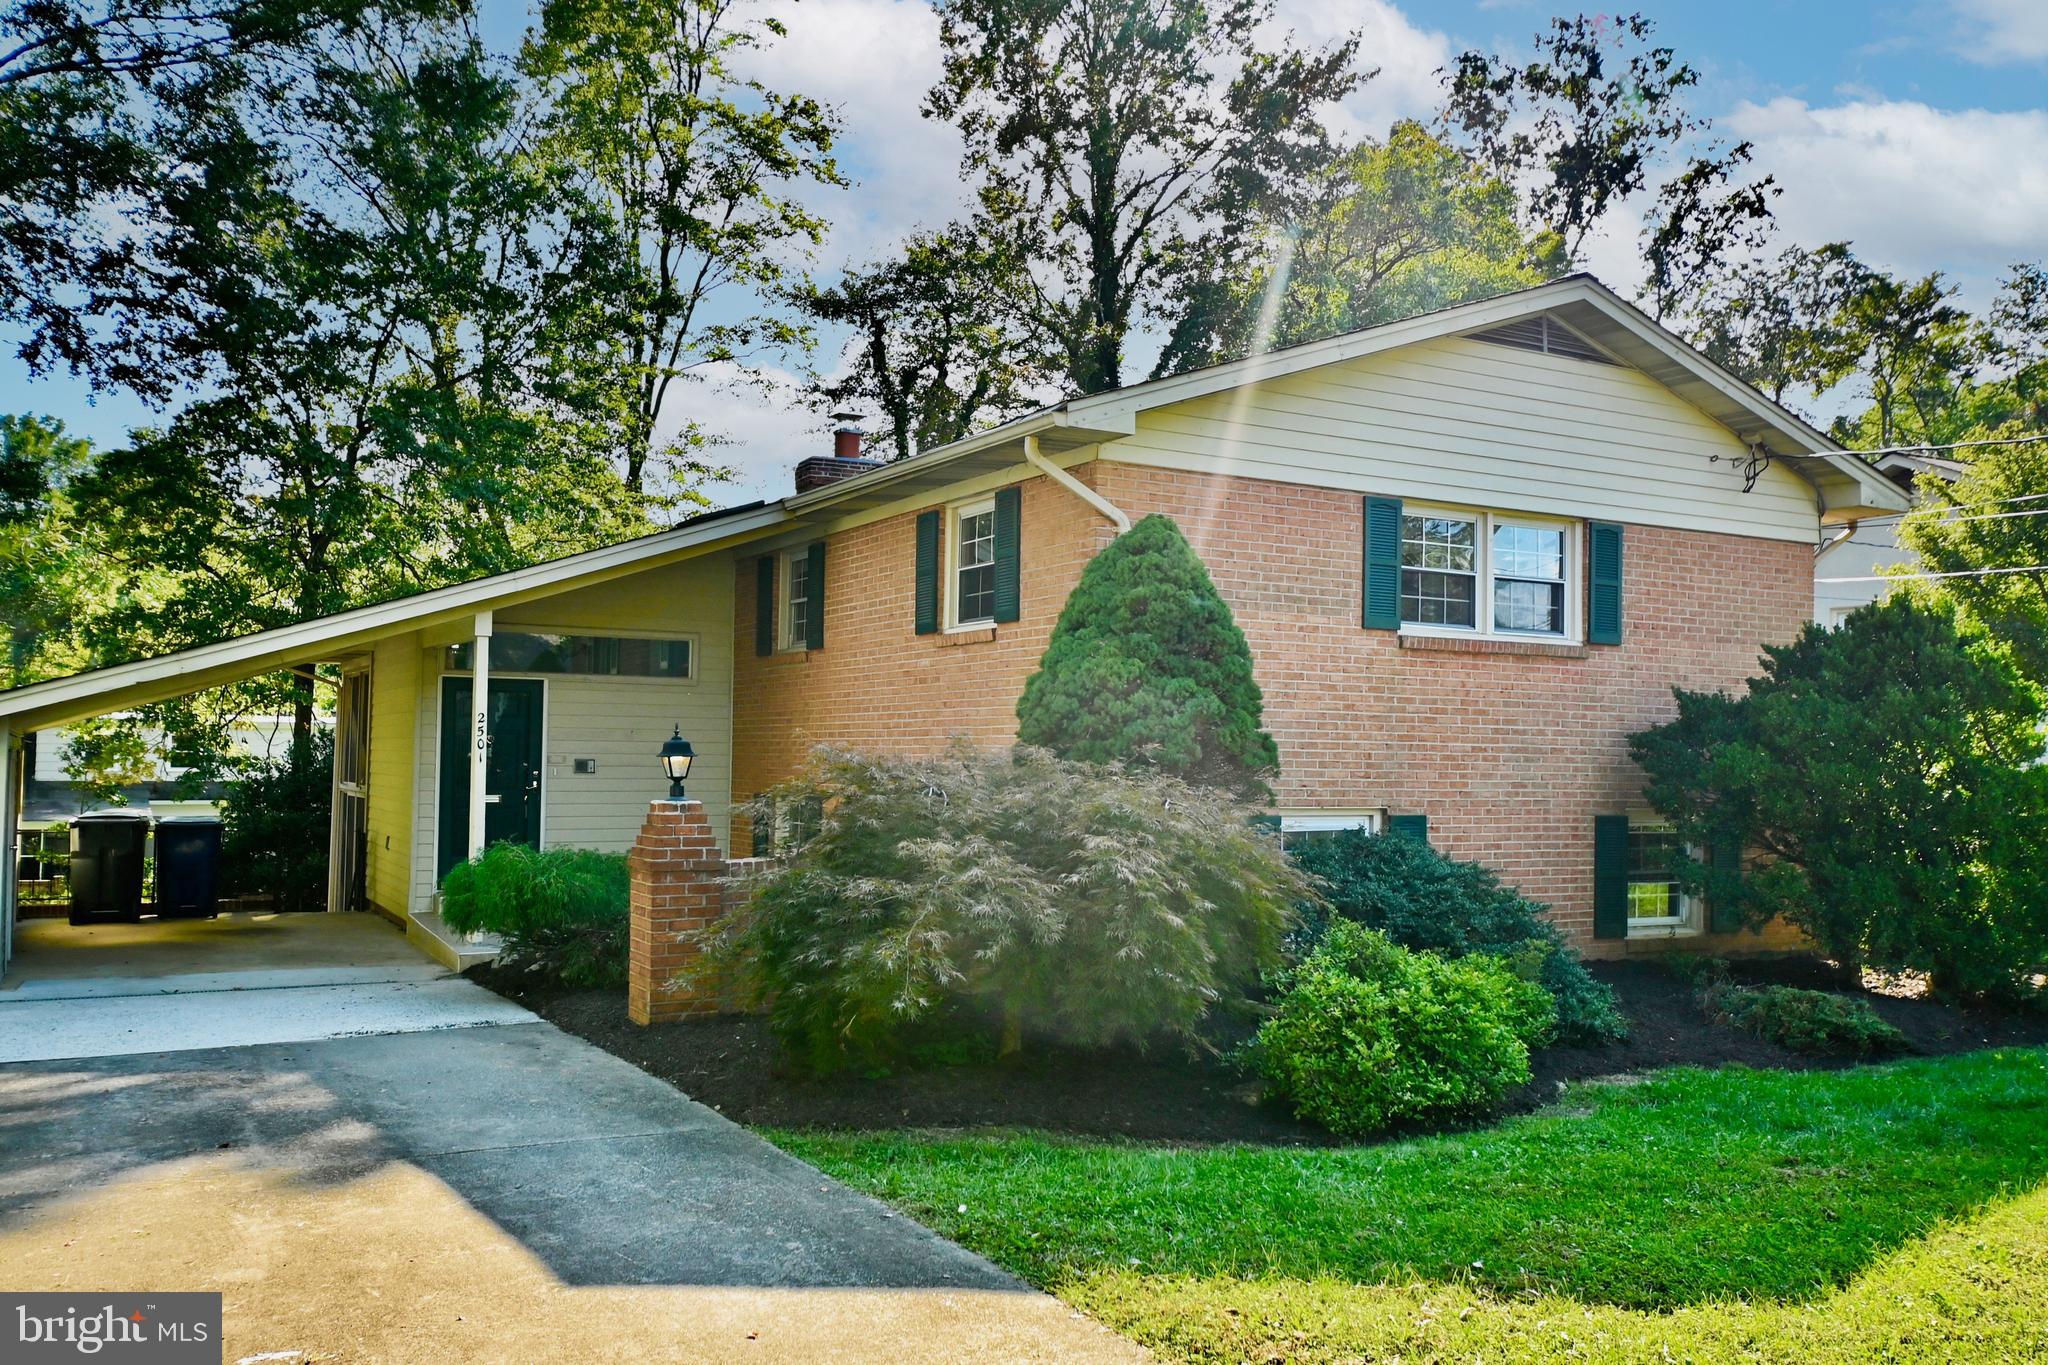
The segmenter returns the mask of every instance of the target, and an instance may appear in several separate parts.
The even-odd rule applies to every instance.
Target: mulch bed
[[[1168,1141],[1324,1145],[1337,1139],[1258,1099],[1259,1085],[1220,1055],[1191,1057],[1175,1046],[1138,1054],[1042,1050],[1017,1065],[982,1062],[820,1078],[796,1074],[762,1018],[747,1016],[692,1020],[640,1029],[626,1019],[623,992],[546,988],[482,966],[467,975],[572,1033],[664,1080],[742,1124],[776,1127],[863,1130],[1029,1128],[1086,1136]],[[1509,1109],[1528,1110],[1553,1100],[1562,1082],[1680,1065],[1807,1069],[1843,1066],[1845,1062],[1803,1056],[1704,1018],[1686,985],[1659,964],[1591,963],[1594,974],[1612,985],[1633,1029],[1628,1043],[1599,1048],[1552,1047],[1535,1055],[1532,1082],[1510,1098]],[[1862,992],[1882,1017],[1905,1033],[1917,1053],[1936,1055],[2000,1046],[2048,1046],[2048,1014],[1964,1010],[1900,994]],[[1792,959],[1738,966],[1738,978],[1831,989],[1840,985],[1819,963]]]

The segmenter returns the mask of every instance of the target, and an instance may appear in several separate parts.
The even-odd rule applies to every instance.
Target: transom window
[[[1669,825],[1631,824],[1628,837],[1628,916],[1631,929],[1680,926],[1687,922],[1688,902],[1672,870],[1672,859],[1681,847],[1676,834]]]
[[[810,558],[807,548],[786,555],[783,562],[785,592],[782,616],[783,632],[781,647],[785,649],[799,649],[807,647],[812,595],[810,591],[809,576]]]
[[[1572,560],[1572,530],[1568,525],[1493,513],[1410,511],[1402,518],[1400,616],[1403,625],[1492,633],[1565,637],[1573,630],[1568,577]]]
[[[693,644],[688,638],[676,639],[594,636],[560,633],[500,632],[491,637],[490,666],[494,673],[568,674],[675,679],[691,677]],[[448,647],[448,668],[467,672],[472,668],[473,643],[465,642]]]
[[[953,583],[953,624],[969,625],[993,622],[995,606],[995,516],[993,500],[961,507],[955,510],[952,541]]]

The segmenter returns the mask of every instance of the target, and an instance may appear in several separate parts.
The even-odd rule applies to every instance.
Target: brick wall
[[[1360,628],[1362,499],[1348,492],[1097,462],[1075,472],[1135,518],[1157,511],[1175,517],[1202,556],[1248,637],[1283,767],[1276,794],[1281,809],[1381,808],[1429,815],[1431,842],[1450,855],[1482,861],[1552,909],[1561,926],[1590,953],[1622,951],[1621,943],[1591,940],[1592,816],[1636,806],[1641,776],[1626,755],[1627,734],[1674,714],[1670,688],[1734,687],[1755,671],[1759,644],[1790,639],[1809,615],[1811,547],[1797,543],[1631,525],[1627,530],[1623,646],[1573,648],[1408,640]],[[1040,477],[1023,483],[1022,619],[968,636],[916,636],[912,630],[913,511],[831,537],[826,649],[758,658],[752,653],[752,559],[739,561],[734,795],[745,797],[785,775],[812,743],[831,741],[897,753],[933,747],[955,736],[996,744],[1014,737],[1014,703],[1081,568],[1112,530],[1077,499]],[[1681,946],[1741,950],[1789,942],[1776,930],[1766,938],[1692,939]]]

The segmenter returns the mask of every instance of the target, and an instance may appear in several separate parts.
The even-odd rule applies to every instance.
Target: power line
[[[1896,446],[1866,450],[1854,450],[1844,452],[1868,457],[1892,454],[1916,454],[1941,450],[1951,450],[2033,443],[2048,441],[2048,434],[2003,438],[1988,438],[1976,440],[1946,443],[1928,443]]]
[[[1816,583],[1848,583],[1889,582],[1906,579],[1945,579],[1981,577],[2007,574],[2048,572],[2048,564],[1941,572],[1923,572],[1864,576],[1816,577]]]
[[[1989,513],[1973,516],[1948,515],[1953,512],[1965,512],[1978,508],[2048,500],[2048,493],[2040,493],[1944,507],[1933,505],[1910,512],[1855,519],[1855,524],[1858,528],[1901,522],[1910,517],[1934,515],[1929,518],[1943,524],[2017,516],[2040,515],[2039,511]]]

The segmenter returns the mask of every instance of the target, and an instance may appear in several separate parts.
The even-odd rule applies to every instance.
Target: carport
[[[0,986],[14,955],[17,934],[18,824],[23,788],[22,735],[282,671],[326,664],[339,672],[330,826],[328,911],[379,910],[447,966],[467,965],[431,911],[439,858],[473,856],[504,829],[499,813],[527,793],[508,790],[493,756],[494,727],[506,725],[506,696],[539,698],[531,723],[532,841],[628,844],[647,796],[624,756],[645,748],[648,761],[680,710],[716,744],[693,786],[713,793],[722,822],[730,735],[733,564],[717,550],[779,530],[791,517],[780,505],[751,505],[706,515],[668,531],[542,564],[219,643],[0,692]],[[643,646],[639,654],[688,661],[685,673],[606,680],[608,691],[577,678],[517,677],[536,666],[507,649],[509,667],[493,672],[493,640],[600,639]],[[111,957],[203,953],[206,944],[278,942],[255,925],[202,922],[214,933],[110,935]],[[552,788],[558,766],[565,790],[552,817],[559,831],[542,831],[543,775]],[[545,750],[565,737],[578,748],[552,758]]]

